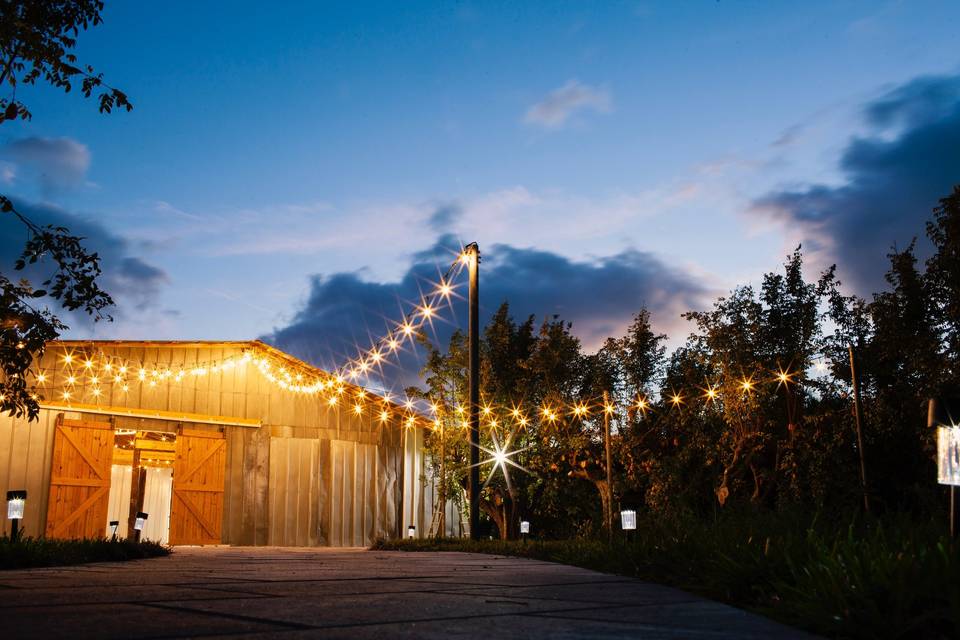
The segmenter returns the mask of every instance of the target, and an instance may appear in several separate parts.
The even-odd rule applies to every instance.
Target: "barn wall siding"
[[[418,430],[402,429],[397,418],[381,424],[373,407],[360,417],[351,412],[349,399],[331,408],[324,398],[293,394],[270,383],[252,366],[239,366],[197,377],[186,375],[179,383],[164,379],[153,387],[136,381],[136,371],[128,371],[128,393],[104,379],[100,383],[101,395],[95,399],[83,365],[75,367],[78,384],[68,387],[60,360],[65,349],[54,345],[44,356],[39,365],[49,378],[43,390],[44,402],[62,402],[59,392],[70,387],[73,401],[108,408],[202,414],[240,421],[259,421],[260,426],[223,426],[121,415],[113,417],[116,427],[157,429],[172,432],[181,426],[189,429],[223,431],[226,441],[226,455],[222,542],[237,545],[293,545],[366,544],[376,537],[398,536],[404,508],[404,440]],[[23,525],[27,534],[41,534],[45,527],[55,416],[106,421],[111,417],[55,408],[41,410],[39,422],[30,423],[0,415],[0,490],[25,489],[29,492]],[[81,361],[84,356],[115,358],[143,364],[149,373],[153,369],[188,370],[243,354],[243,345],[199,346],[91,343],[69,346]],[[431,507],[423,504],[421,483],[415,480],[410,488],[419,495],[418,512]],[[335,475],[334,469],[344,469],[345,475]]]
[[[53,451],[55,424],[58,412],[41,410],[39,419],[31,424],[24,420],[0,415],[0,495],[5,496],[7,491],[25,489],[28,493],[21,530],[25,536],[41,536],[45,530]],[[4,517],[3,521],[4,533],[10,533],[10,522]],[[65,417],[76,419],[81,416],[73,412],[66,412]]]

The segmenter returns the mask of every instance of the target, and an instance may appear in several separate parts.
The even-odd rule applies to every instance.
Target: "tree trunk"
[[[611,492],[608,491],[608,484],[606,479],[592,474],[584,470],[575,470],[570,473],[571,477],[581,478],[592,482],[600,495],[602,512],[604,527],[612,526],[613,519],[612,506],[610,498]]]

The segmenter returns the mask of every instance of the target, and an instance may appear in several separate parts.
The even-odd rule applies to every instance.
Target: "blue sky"
[[[81,35],[78,54],[128,93],[136,108],[130,114],[98,115],[94,102],[42,88],[20,90],[35,114],[32,123],[6,123],[0,131],[0,186],[35,212],[82,227],[104,250],[120,303],[114,324],[76,329],[73,336],[239,339],[271,334],[298,336],[283,346],[322,363],[379,322],[397,297],[408,300],[451,243],[478,240],[495,278],[484,301],[488,312],[507,296],[519,313],[559,313],[572,319],[588,347],[621,330],[641,305],[651,306],[658,326],[679,338],[688,331],[678,313],[775,268],[799,241],[809,250],[811,270],[838,261],[840,277],[865,294],[881,281],[885,250],[921,233],[931,206],[960,179],[960,158],[937,141],[956,131],[960,89],[956,35],[960,6],[954,2],[744,2],[340,3],[168,2],[159,7],[108,0],[103,25]],[[870,190],[871,178],[922,146],[928,139],[942,172],[920,176],[905,169],[884,173],[885,191]],[[870,115],[885,101],[898,105],[887,119]],[[897,209],[877,214],[876,202],[896,203]],[[872,231],[862,243],[855,232],[866,225]]]

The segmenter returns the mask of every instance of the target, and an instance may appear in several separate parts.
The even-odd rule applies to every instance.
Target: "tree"
[[[936,251],[926,262],[926,276],[931,297],[934,304],[933,311],[938,328],[943,333],[945,352],[949,368],[944,372],[954,387],[960,380],[960,185],[955,185],[951,194],[941,199],[933,211],[935,218],[927,223],[926,232]]]
[[[99,286],[98,279],[101,273],[99,256],[85,249],[82,238],[72,235],[63,227],[37,224],[18,209],[13,199],[0,194],[0,215],[11,216],[26,229],[27,238],[23,252],[13,266],[13,271],[24,272],[31,264],[34,271],[45,263],[51,267],[38,286],[25,277],[16,278],[0,273],[0,411],[34,420],[39,414],[39,391],[29,379],[32,362],[42,354],[47,342],[56,339],[68,326],[50,310],[50,302],[69,312],[82,311],[97,320],[110,318],[103,311],[114,302]],[[16,96],[19,85],[33,85],[40,79],[69,93],[78,80],[81,93],[88,98],[98,91],[99,110],[104,114],[120,108],[130,111],[133,107],[123,92],[104,83],[102,75],[89,65],[81,65],[72,52],[79,32],[100,24],[103,4],[100,0],[4,0],[0,5],[0,85],[7,93],[0,97],[0,124],[19,118],[29,120],[32,116],[28,106]]]

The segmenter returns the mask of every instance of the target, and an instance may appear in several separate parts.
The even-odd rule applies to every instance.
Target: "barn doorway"
[[[93,419],[67,419],[61,413],[56,420],[45,536],[53,538],[75,538],[126,537],[133,531],[137,512],[148,513],[140,538],[175,545],[221,544],[226,457],[225,434],[218,430],[188,429],[172,422],[169,427],[137,426],[130,428],[115,427],[115,416]]]
[[[117,522],[116,536],[126,538],[132,530],[137,511],[149,514],[141,533],[141,539],[156,541],[166,545],[169,541],[170,517],[173,489],[173,470],[176,454],[176,433],[153,430],[117,429],[114,436],[108,516],[104,524],[106,537],[113,535],[114,529],[109,522]]]
[[[140,538],[175,545],[196,545],[219,544],[221,540],[226,453],[226,442],[222,432],[179,428],[175,432],[144,429],[117,430],[115,437],[108,518],[105,524],[108,536],[112,534],[111,521],[118,523],[117,536],[126,537],[133,528],[137,512],[148,513]]]

